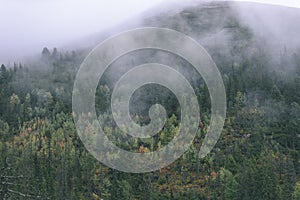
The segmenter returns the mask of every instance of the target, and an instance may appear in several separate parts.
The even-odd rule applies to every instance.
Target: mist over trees
[[[72,92],[74,79],[81,63],[88,52],[84,49],[66,52],[56,48],[49,49],[45,46],[37,60],[27,63],[16,63],[11,66],[0,65],[0,199],[186,199],[247,199],[251,200],[300,199],[300,50],[289,48],[288,44],[278,47],[277,52],[281,52],[280,57],[271,52],[266,39],[257,35],[253,29],[241,20],[230,3],[210,3],[186,8],[171,14],[165,13],[144,20],[143,25],[152,26],[167,27],[183,32],[199,41],[209,52],[221,72],[226,90],[228,108],[226,121],[220,138],[216,146],[208,156],[203,159],[198,159],[198,153],[210,122],[210,97],[203,80],[184,59],[167,52],[148,50],[130,53],[112,64],[99,83],[95,99],[97,113],[107,137],[120,147],[128,151],[139,153],[155,151],[167,145],[174,137],[179,126],[180,108],[175,96],[167,89],[158,85],[145,86],[136,91],[131,100],[131,115],[138,124],[149,124],[148,110],[152,104],[159,103],[166,108],[168,116],[165,126],[157,135],[149,139],[128,138],[115,124],[111,115],[110,100],[114,85],[120,76],[136,65],[155,61],[175,68],[189,80],[194,89],[199,101],[201,120],[197,134],[191,147],[182,157],[172,164],[158,171],[144,174],[132,174],[120,172],[106,167],[94,158],[85,148],[77,134],[72,115]]]

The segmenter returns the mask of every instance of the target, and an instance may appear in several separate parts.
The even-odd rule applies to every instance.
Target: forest
[[[92,199],[96,200],[117,199],[147,199],[151,200],[178,199],[208,199],[219,200],[223,199],[268,200],[284,199],[300,200],[300,51],[283,45],[278,48],[279,55],[274,56],[265,40],[256,36],[251,29],[233,17],[234,13],[225,4],[212,9],[197,7],[188,8],[171,16],[162,14],[144,21],[144,26],[167,26],[176,30],[186,32],[197,39],[220,27],[226,29],[226,44],[202,41],[203,45],[210,54],[220,70],[226,90],[227,102],[227,115],[222,133],[215,148],[202,160],[197,156],[210,122],[210,97],[205,84],[200,75],[196,73],[186,61],[167,52],[148,50],[132,52],[115,62],[100,81],[96,93],[96,109],[100,120],[105,121],[104,132],[118,146],[128,151],[142,153],[154,151],[168,144],[175,135],[179,125],[180,109],[175,96],[167,89],[158,85],[146,86],[136,91],[131,100],[131,113],[137,123],[144,124],[149,123],[148,109],[155,103],[159,103],[166,108],[168,117],[163,130],[149,139],[136,139],[124,140],[124,135],[113,121],[111,114],[110,103],[113,87],[118,78],[132,67],[142,63],[157,61],[173,66],[191,82],[199,101],[201,120],[198,131],[192,145],[187,152],[172,164],[160,170],[142,174],[126,173],[109,168],[98,161],[86,150],[77,133],[72,114],[72,90],[77,71],[89,50],[83,49],[68,51],[45,47],[36,59],[25,63],[1,64],[0,75],[0,199]],[[198,18],[212,15],[217,10],[223,14],[211,16],[211,22],[196,24]],[[225,18],[222,23],[212,26],[219,18]],[[184,31],[180,23],[184,23]]]

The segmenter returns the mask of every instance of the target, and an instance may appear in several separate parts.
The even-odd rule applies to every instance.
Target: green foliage
[[[129,174],[115,171],[104,166],[92,157],[86,150],[77,134],[73,120],[71,106],[72,88],[77,70],[85,55],[80,51],[63,53],[54,48],[52,54],[47,48],[43,48],[41,60],[37,63],[27,65],[1,66],[0,73],[0,199],[16,199],[22,195],[41,196],[42,199],[156,199],[246,199],[253,200],[300,199],[299,135],[300,131],[300,101],[299,52],[295,53],[291,63],[285,62],[284,67],[294,66],[296,73],[288,78],[277,72],[269,71],[272,65],[266,49],[254,41],[252,32],[231,17],[220,27],[230,27],[230,46],[226,53],[222,52],[224,48],[213,46],[208,47],[222,74],[226,90],[228,109],[226,121],[221,137],[213,151],[205,159],[199,159],[198,152],[210,123],[210,95],[202,80],[187,73],[188,63],[180,70],[189,75],[199,101],[201,112],[201,124],[193,144],[183,156],[174,163],[158,171],[145,174]],[[111,115],[110,102],[113,83],[105,81],[122,73],[118,71],[107,73],[97,88],[96,97],[96,110],[105,133],[110,140],[123,149],[137,153],[143,153],[163,148],[175,137],[180,125],[180,107],[171,92],[157,86],[148,87],[136,92],[132,102],[132,114],[136,123],[145,124],[149,123],[148,108],[155,103],[160,103],[166,107],[168,116],[164,128],[155,137],[148,139],[131,138],[117,128]],[[192,25],[191,29],[197,30],[201,27],[213,29],[211,24],[202,25],[197,22],[199,18],[194,12],[207,17],[203,9],[196,9],[189,12],[182,12],[178,15],[188,20],[188,24]],[[181,27],[175,19],[176,24],[165,23],[178,29]],[[182,60],[164,59],[181,65]],[[133,108],[138,100],[142,100],[142,106]],[[8,190],[19,191],[21,194],[13,194]],[[138,60],[148,61],[145,55]],[[86,133],[91,132],[91,127],[87,127]],[[7,177],[19,177],[8,181]],[[150,62],[154,54],[150,52]],[[220,8],[225,12],[226,8]],[[223,13],[228,17],[229,13]]]
[[[295,189],[293,193],[293,199],[295,200],[299,200],[300,198],[300,184],[298,181],[295,186]]]

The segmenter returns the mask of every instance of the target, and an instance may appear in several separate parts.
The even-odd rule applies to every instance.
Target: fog
[[[20,59],[25,56],[40,52],[44,46],[52,48],[73,42],[81,38],[104,30],[126,21],[141,13],[162,1],[163,0],[132,0],[128,1],[108,0],[44,0],[40,1],[36,0],[0,0],[0,63],[5,63]]]
[[[138,23],[142,19],[141,14],[150,9],[153,16],[156,12],[160,12],[177,7],[183,7],[189,5],[198,4],[201,2],[208,2],[208,0],[190,0],[186,1],[174,0],[131,0],[127,1],[107,0],[45,0],[41,1],[35,0],[0,0],[0,63],[7,63],[17,61],[21,61],[23,57],[40,53],[43,47],[47,46],[51,49],[54,47],[62,47],[73,43],[77,43],[83,41],[87,42],[87,38],[90,36],[120,25],[125,26],[130,23]],[[285,19],[295,23],[293,19],[297,16],[293,15],[286,17],[279,16],[282,10],[278,9],[273,12],[266,12],[264,6],[259,4],[254,8],[250,8],[245,2],[244,6],[237,6],[242,19],[256,30],[264,30],[268,28],[274,40],[281,38],[283,44],[296,40],[299,32],[298,30],[289,31],[289,27],[294,27],[294,24],[286,23]],[[254,0],[254,2],[300,8],[300,3],[295,0]],[[261,18],[260,23],[257,23],[257,18]],[[284,27],[277,27],[282,24]]]
[[[291,6],[286,7],[269,5],[267,4],[245,3],[235,3],[233,7],[239,14],[239,17],[241,21],[252,29],[252,30],[257,36],[262,37],[267,40],[270,45],[282,45],[280,46],[292,49],[299,48],[300,46],[300,40],[299,36],[300,30],[300,25],[299,21],[300,17],[300,10],[296,5],[293,9]]]

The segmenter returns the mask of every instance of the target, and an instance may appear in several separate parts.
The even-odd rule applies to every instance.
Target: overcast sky
[[[75,40],[114,26],[135,16],[160,3],[177,0],[0,0],[0,63],[5,63],[17,61],[24,55],[26,56],[31,53],[39,53],[44,46],[51,48],[58,47],[67,44]],[[300,1],[296,0],[253,0],[252,2],[261,2],[300,8]],[[200,2],[202,0],[194,0]]]
[[[163,0],[0,0],[0,62],[10,60],[26,54],[29,52],[41,51],[42,46],[47,46],[51,47],[66,44],[74,40],[100,31],[122,22],[146,10],[162,1]]]

